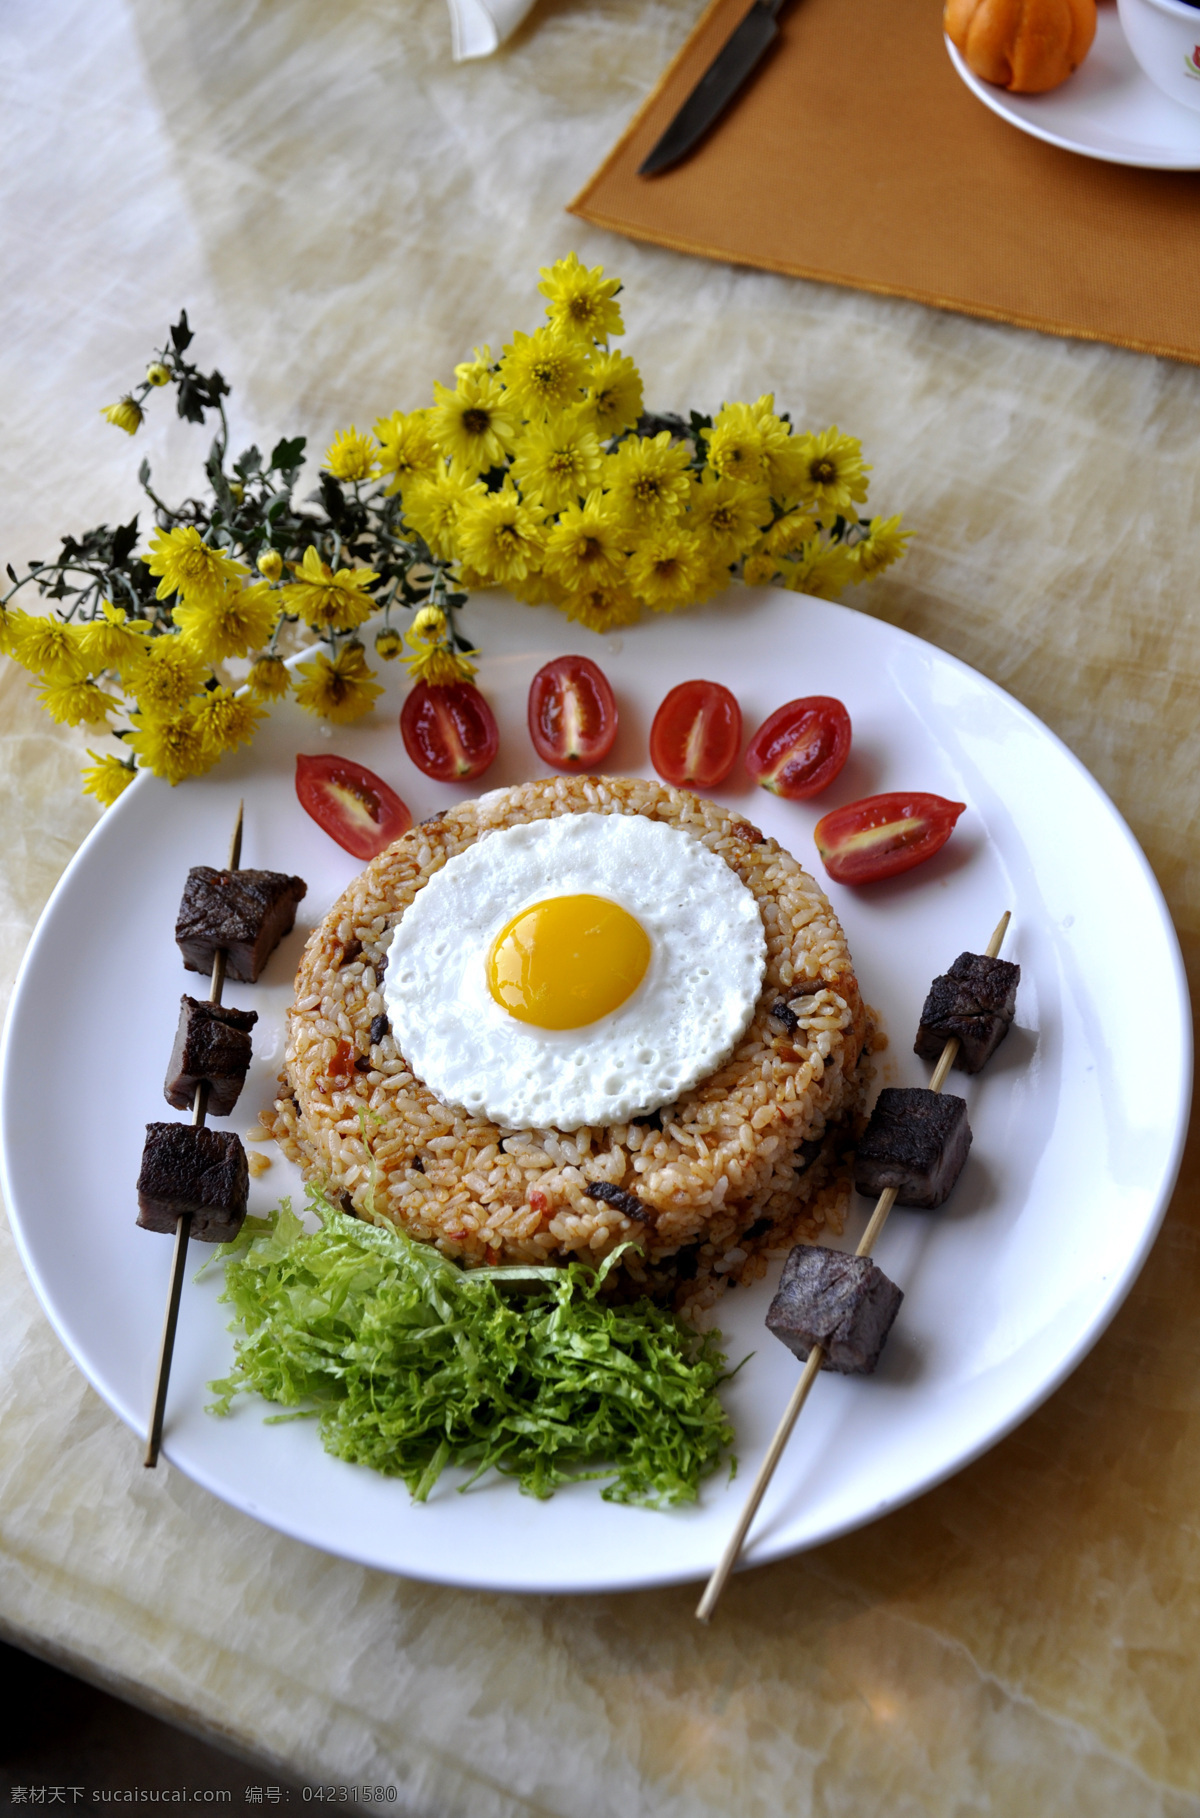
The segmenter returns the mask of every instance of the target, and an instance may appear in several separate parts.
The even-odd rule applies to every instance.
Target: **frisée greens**
[[[423,1502],[448,1464],[469,1469],[467,1488],[491,1468],[517,1478],[523,1491],[544,1498],[565,1482],[606,1477],[605,1499],[661,1508],[696,1500],[699,1482],[715,1470],[733,1432],[715,1391],[728,1372],[714,1335],[703,1335],[649,1300],[613,1306],[599,1292],[618,1251],[597,1271],[580,1264],[462,1269],[431,1247],[345,1215],[310,1187],[308,1196],[321,1228],[310,1233],[287,1201],[266,1219],[247,1218],[238,1239],[215,1253],[225,1264],[225,1300],[234,1308],[235,1362],[229,1377],[209,1385],[218,1398],[210,1411],[227,1414],[236,1395],[251,1390],[276,1403],[318,1418],[323,1444],[332,1455],[402,1478],[415,1499]]]

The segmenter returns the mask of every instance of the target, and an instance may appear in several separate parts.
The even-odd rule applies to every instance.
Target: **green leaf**
[[[138,536],[138,518],[136,514],[129,523],[117,527],[113,534],[111,554],[112,567],[119,567],[124,563],[136,544]]]
[[[402,1233],[348,1217],[310,1188],[321,1229],[310,1235],[287,1203],[267,1221],[249,1221],[236,1242],[224,1248],[226,1301],[235,1309],[235,1359],[228,1377],[212,1384],[215,1412],[227,1412],[235,1395],[252,1390],[283,1407],[317,1411],[324,1447],[334,1455],[403,1479],[416,1500],[425,1500],[447,1464],[465,1466],[473,1482],[490,1469],[516,1477],[523,1491],[544,1498],[565,1482],[606,1478],[605,1499],[659,1508],[696,1500],[699,1482],[716,1469],[733,1433],[715,1390],[727,1375],[716,1334],[700,1335],[675,1315],[647,1300],[614,1306],[601,1295],[614,1255],[598,1273],[575,1261],[560,1268],[513,1267],[466,1270]]]
[[[302,463],[307,439],[304,435],[289,439],[284,437],[277,442],[272,452],[269,465],[270,469],[286,473],[296,471]]]
[[[336,527],[340,527],[347,522],[347,502],[342,487],[332,474],[322,471],[319,477],[319,496],[332,524]]]
[[[222,453],[220,439],[214,441],[205,464],[205,470],[224,519],[232,518],[236,508],[227,477],[223,470],[221,457]],[[215,512],[212,520],[215,526],[219,518]]]
[[[182,310],[179,322],[171,327],[170,332],[172,342],[177,352],[182,353],[191,343],[193,336],[189,328],[186,310]]]
[[[206,389],[189,373],[185,373],[179,381],[177,391],[177,414],[185,420],[202,424],[204,420],[204,406],[206,399]]]

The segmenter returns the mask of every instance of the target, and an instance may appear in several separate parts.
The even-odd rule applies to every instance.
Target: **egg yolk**
[[[492,945],[487,962],[488,984],[494,1000],[518,1020],[550,1029],[569,1029],[588,1025],[616,1009],[638,988],[652,956],[650,939],[638,921],[614,901],[588,894],[553,897],[524,909],[506,924]]]

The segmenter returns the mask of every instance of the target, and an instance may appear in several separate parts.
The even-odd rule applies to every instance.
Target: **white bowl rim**
[[[1191,0],[1120,0],[1121,6],[1130,5],[1147,5],[1177,20],[1191,22],[1200,32],[1200,5],[1191,4]]]

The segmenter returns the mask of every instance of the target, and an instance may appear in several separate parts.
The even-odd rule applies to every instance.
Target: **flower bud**
[[[394,660],[401,652],[403,645],[402,635],[394,628],[386,627],[377,633],[375,640],[375,650],[379,657],[386,661]]]
[[[283,558],[277,550],[267,548],[258,559],[257,566],[260,573],[269,581],[273,582],[279,580],[283,571]]]
[[[230,492],[235,504],[240,506],[244,499],[244,487],[242,483],[237,481],[230,481]]]
[[[147,368],[146,377],[149,384],[155,387],[161,387],[169,383],[171,378],[170,369],[161,362],[154,362]]]
[[[445,637],[447,630],[447,622],[445,614],[439,606],[430,604],[423,607],[416,613],[408,632],[409,641],[433,644],[441,642]]]
[[[278,698],[287,693],[291,682],[290,674],[282,658],[273,654],[262,654],[255,658],[251,666],[248,678],[251,689],[261,697],[268,699]]]
[[[144,414],[140,406],[132,396],[126,395],[117,403],[103,408],[101,413],[108,422],[132,435],[136,433],[142,422]]]

